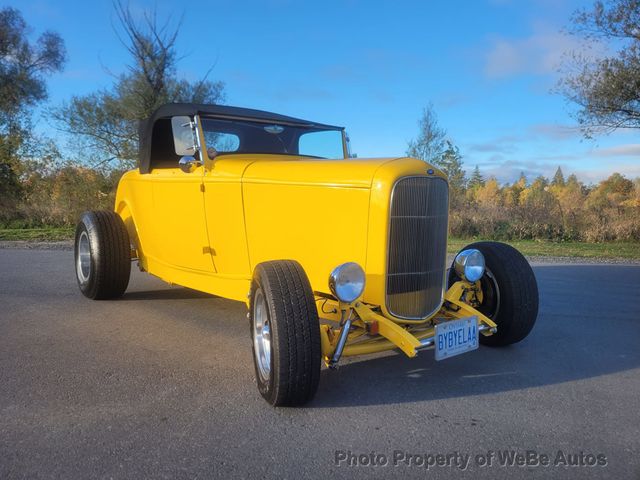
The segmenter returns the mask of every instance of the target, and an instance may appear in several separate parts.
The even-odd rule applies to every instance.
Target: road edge
[[[640,259],[614,258],[573,257],[552,256],[526,256],[527,260],[532,264],[537,265],[582,264],[628,265],[640,265]],[[42,241],[6,240],[0,241],[0,249],[37,250],[48,250],[69,251],[73,251],[73,241],[69,240],[52,242]],[[454,254],[448,254],[447,259],[448,265],[453,261]]]

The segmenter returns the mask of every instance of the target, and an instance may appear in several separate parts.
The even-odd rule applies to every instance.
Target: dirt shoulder
[[[53,241],[36,241],[14,240],[0,240],[0,249],[17,249],[40,250],[73,250],[73,240]]]

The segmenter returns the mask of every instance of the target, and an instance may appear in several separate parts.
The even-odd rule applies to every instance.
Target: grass
[[[545,256],[566,257],[599,258],[640,259],[640,243],[634,242],[621,242],[589,243],[570,241],[564,242],[560,242],[529,240],[505,241],[527,256]],[[465,246],[474,241],[462,239],[450,238],[448,245],[448,253],[456,253]]]
[[[561,257],[606,258],[640,259],[640,243],[626,242],[593,243],[573,242],[560,242],[524,240],[506,242],[528,256],[554,256]],[[4,229],[0,228],[0,241],[17,241],[41,241],[46,242],[72,240],[74,233],[74,227],[42,227],[44,228]],[[474,240],[469,240],[454,238],[449,238],[448,253],[455,253]]]
[[[18,240],[23,241],[41,241],[48,242],[69,240],[73,238],[75,229],[72,227],[43,227],[41,228],[34,228],[0,229],[0,241],[14,241]]]

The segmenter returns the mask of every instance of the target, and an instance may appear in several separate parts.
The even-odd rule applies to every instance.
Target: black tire
[[[319,320],[312,290],[308,279],[299,262],[287,260],[263,262],[256,267],[251,289],[249,315],[254,364],[258,389],[267,402],[274,406],[299,406],[311,400],[317,391],[321,366],[321,354]],[[257,338],[268,337],[270,357],[260,356],[265,347]],[[256,328],[264,322],[268,325],[268,334],[264,334],[264,329]],[[256,334],[257,329],[262,331],[262,336]],[[263,371],[268,364],[268,372]]]
[[[478,310],[493,320],[497,325],[497,333],[490,336],[479,335],[482,344],[490,346],[505,346],[521,341],[530,333],[537,319],[539,298],[537,283],[532,269],[528,262],[519,251],[507,244],[496,242],[476,242],[465,247],[479,250],[484,256],[487,270],[481,280],[484,300]],[[459,279],[452,267],[449,272],[449,286]]]
[[[82,214],[76,229],[74,254],[76,276],[79,288],[86,297],[97,300],[102,299],[111,299],[121,297],[127,288],[130,276],[131,264],[130,243],[128,233],[121,217],[114,212],[108,211],[89,211]]]

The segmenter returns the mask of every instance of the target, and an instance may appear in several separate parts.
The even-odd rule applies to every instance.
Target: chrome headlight
[[[469,282],[476,282],[482,277],[485,271],[485,260],[483,255],[478,249],[466,249],[457,254],[454,260],[454,267],[457,274],[460,278]]]
[[[365,284],[365,273],[361,266],[353,262],[349,262],[337,266],[332,272],[329,279],[329,287],[334,296],[344,303],[351,303],[361,296],[364,290]]]

